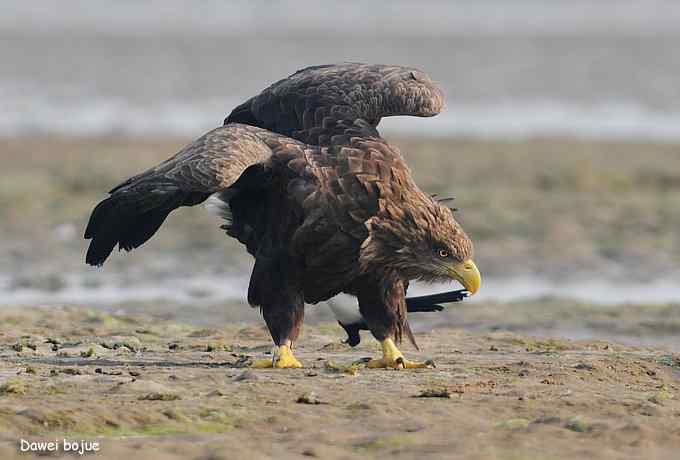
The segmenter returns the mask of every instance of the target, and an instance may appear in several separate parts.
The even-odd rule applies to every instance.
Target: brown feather
[[[396,115],[433,116],[443,108],[443,94],[427,75],[415,69],[396,66],[354,64],[308,67],[276,83],[235,109],[221,127],[202,136],[170,159],[119,185],[94,209],[85,236],[91,240],[87,263],[102,264],[116,244],[128,250],[145,243],[158,229],[170,212],[178,207],[196,205],[214,194],[228,205],[231,217],[224,227],[229,235],[243,243],[256,260],[248,292],[249,302],[260,306],[276,344],[297,339],[302,320],[304,302],[315,303],[344,291],[357,296],[362,314],[376,339],[407,337],[418,348],[407,320],[405,287],[410,279],[439,280],[442,275],[430,265],[435,244],[445,246],[459,261],[472,256],[472,244],[449,210],[418,189],[400,152],[380,137],[376,127],[383,117]]]

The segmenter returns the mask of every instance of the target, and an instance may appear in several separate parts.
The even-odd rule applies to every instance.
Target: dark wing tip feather
[[[117,244],[119,249],[129,251],[142,245],[152,237],[162,224],[170,213],[179,203],[172,206],[166,205],[141,212],[132,204],[123,202],[120,196],[114,194],[97,205],[93,211],[84,235],[85,239],[91,240],[86,256],[86,263],[93,266],[102,266]]]
[[[91,240],[86,256],[86,263],[93,266],[101,266],[109,256],[118,241],[114,225],[116,220],[115,206],[112,201],[113,197],[109,197],[98,204],[93,211],[90,218],[83,238]]]

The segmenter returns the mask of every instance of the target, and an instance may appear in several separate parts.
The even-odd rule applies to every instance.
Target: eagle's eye
[[[448,251],[444,249],[440,249],[438,252],[439,256],[442,258],[447,258],[449,256],[449,252]]]

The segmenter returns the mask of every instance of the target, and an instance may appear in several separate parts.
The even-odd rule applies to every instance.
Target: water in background
[[[435,2],[340,2],[290,1],[194,2],[174,0],[136,2],[4,0],[0,12],[0,135],[39,132],[74,134],[174,134],[194,136],[220,123],[233,106],[277,79],[307,65],[351,60],[411,65],[424,69],[442,84],[448,96],[448,109],[443,115],[429,120],[395,119],[385,121],[386,132],[469,135],[486,137],[555,134],[615,138],[680,139],[680,3],[674,0],[630,1],[620,0],[578,1],[499,0]]]

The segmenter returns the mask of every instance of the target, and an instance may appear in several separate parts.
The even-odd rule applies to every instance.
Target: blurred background
[[[100,270],[85,266],[83,230],[92,207],[118,182],[166,158],[223,120],[233,107],[273,82],[309,65],[348,61],[409,65],[424,70],[440,83],[447,95],[447,111],[432,119],[391,118],[380,124],[382,134],[402,149],[424,191],[456,196],[457,216],[476,244],[477,260],[485,281],[479,295],[442,313],[413,318],[419,331],[443,324],[473,328],[524,330],[575,337],[612,337],[635,344],[660,343],[680,349],[680,231],[680,3],[674,0],[518,1],[367,2],[263,1],[33,1],[5,0],[0,13],[0,305],[79,305],[113,311],[138,311],[197,322],[256,320],[260,314],[244,305],[251,262],[244,249],[219,231],[220,222],[200,207],[175,212],[152,241],[127,256],[115,254]],[[327,307],[309,308],[311,321],[329,319]],[[441,291],[452,287],[415,285],[413,293]]]

